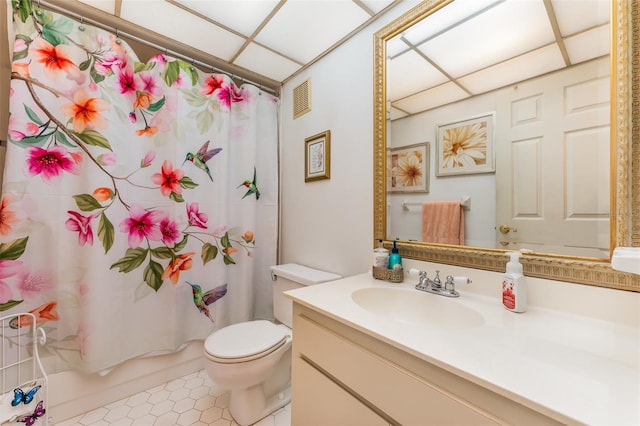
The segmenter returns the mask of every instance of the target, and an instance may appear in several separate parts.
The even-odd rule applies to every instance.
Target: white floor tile
[[[228,409],[229,393],[215,386],[211,381],[205,370],[197,372],[112,403],[63,422],[59,422],[54,426],[201,426],[238,426],[232,417]],[[291,426],[290,404],[258,422],[253,426]]]

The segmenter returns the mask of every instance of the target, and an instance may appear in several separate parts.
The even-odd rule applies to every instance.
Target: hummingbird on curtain
[[[193,301],[196,307],[214,323],[214,320],[208,307],[208,306],[224,296],[227,292],[227,284],[222,285],[203,293],[201,286],[197,284],[193,284],[187,281],[184,281],[192,287]]]
[[[206,141],[197,152],[194,154],[190,152],[187,153],[183,164],[187,161],[192,162],[196,167],[206,172],[212,182],[213,180],[210,170],[207,164],[206,165],[207,161],[217,154],[222,151],[222,148],[216,148],[209,150],[208,148],[210,141]]]
[[[257,187],[256,182],[256,169],[254,165],[254,169],[253,180],[251,180],[247,179],[236,188],[241,188],[239,187],[244,186],[249,189],[248,190],[242,198],[243,199],[248,196],[252,194],[256,194],[256,201],[260,196],[260,192]]]

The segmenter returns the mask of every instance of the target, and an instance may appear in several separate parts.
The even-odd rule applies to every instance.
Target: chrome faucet
[[[468,277],[454,277],[450,275],[446,277],[446,281],[443,285],[439,277],[439,271],[436,271],[436,276],[432,279],[428,278],[426,271],[411,269],[410,272],[417,272],[419,277],[419,282],[415,287],[417,290],[429,292],[431,293],[448,297],[459,297],[460,295],[455,289],[455,285],[464,283],[468,284],[472,282]]]

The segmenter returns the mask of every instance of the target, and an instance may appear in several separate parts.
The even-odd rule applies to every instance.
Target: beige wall
[[[375,32],[416,4],[416,1],[405,1],[341,46],[284,85],[281,95],[282,102],[281,123],[281,234],[280,243],[281,263],[294,262],[347,276],[365,272],[370,268],[373,248],[373,36]],[[331,179],[304,183],[304,139],[326,130],[331,130]],[[294,120],[292,116],[292,90],[309,78],[311,79],[311,111]]]

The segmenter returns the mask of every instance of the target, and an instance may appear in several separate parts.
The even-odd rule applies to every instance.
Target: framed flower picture
[[[305,182],[307,182],[330,178],[330,146],[331,138],[330,131],[328,130],[305,139]]]
[[[493,135],[494,131],[494,113],[451,123],[437,126],[437,140],[436,144],[437,166],[436,175],[441,176],[485,173],[495,172]]]
[[[391,148],[387,150],[387,192],[429,192],[429,184],[430,144],[427,142],[395,148]]]

